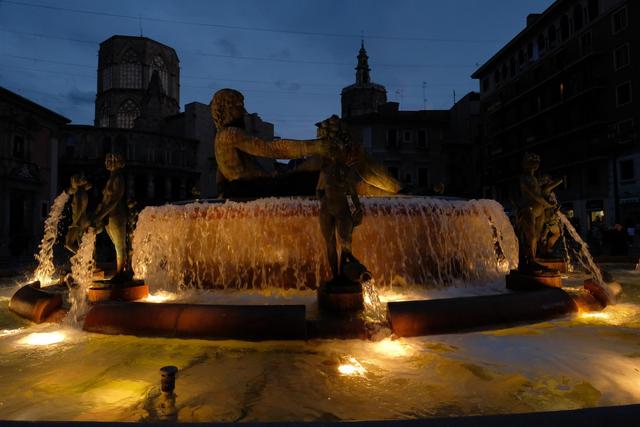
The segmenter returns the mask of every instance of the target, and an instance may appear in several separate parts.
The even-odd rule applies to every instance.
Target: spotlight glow
[[[366,370],[354,357],[348,356],[343,363],[338,366],[338,370],[341,375],[350,376],[357,376],[355,375],[361,376],[366,373]]]
[[[61,332],[49,332],[45,333],[33,333],[25,337],[18,341],[19,344],[35,346],[42,346],[56,344],[62,342],[65,338],[65,334]]]
[[[412,351],[411,347],[403,343],[398,340],[392,340],[387,338],[374,344],[375,351],[386,356],[393,357],[402,357],[410,355]]]
[[[168,301],[170,301],[176,299],[176,295],[172,293],[164,291],[161,291],[154,294],[149,294],[147,297],[145,301],[147,302],[156,303],[162,303]]]

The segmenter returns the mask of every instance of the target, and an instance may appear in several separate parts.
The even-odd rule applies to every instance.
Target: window
[[[537,44],[538,52],[541,53],[545,50],[546,46],[545,45],[545,38],[543,34],[540,34],[537,39]]]
[[[496,69],[494,72],[494,83],[495,83],[497,87],[500,82],[500,73],[499,69]]]
[[[557,39],[557,31],[555,25],[551,24],[547,31],[547,37],[550,48],[554,45]]]
[[[410,173],[405,173],[403,181],[406,184],[412,184],[412,174]]]
[[[620,179],[624,181],[633,180],[634,178],[634,164],[633,159],[626,159],[628,160],[623,160],[619,162]]]
[[[137,54],[132,49],[128,49],[123,55],[119,66],[120,88],[133,88],[135,89],[142,88],[142,67]]]
[[[418,186],[422,188],[427,188],[428,186],[428,168],[424,167],[419,167],[418,170]]]
[[[628,104],[632,101],[631,87],[631,83],[632,82],[628,81],[621,84],[616,87],[616,106],[622,106]]]
[[[534,47],[533,42],[529,42],[527,45],[527,57],[528,61],[530,61],[534,59]]]
[[[578,31],[582,29],[584,21],[583,20],[583,10],[582,6],[579,4],[574,7],[573,13],[573,17],[574,31]]]
[[[420,148],[426,148],[427,146],[427,131],[424,129],[420,129],[422,130],[418,130],[417,137],[418,135],[417,142],[417,147]]]
[[[362,129],[362,136],[363,146],[366,152],[371,152],[372,150],[372,128],[370,127],[366,127]]]
[[[627,15],[627,11],[626,6],[612,15],[612,31],[614,35],[622,31],[627,27],[628,23]]]
[[[514,77],[516,73],[516,65],[515,58],[513,57],[511,57],[509,62],[510,74],[511,77]]]
[[[590,21],[592,21],[599,16],[599,1],[597,0],[589,0],[588,3],[588,17]]]
[[[403,142],[408,143],[412,142],[412,132],[408,130],[405,130],[403,133]]]
[[[614,70],[618,70],[629,65],[630,63],[630,53],[629,44],[625,44],[617,48],[614,52]]]
[[[157,71],[160,79],[160,82],[165,93],[168,93],[168,75],[165,64],[163,60],[160,56],[156,56],[153,60],[151,65],[149,79],[150,79],[154,71]]]
[[[524,54],[522,50],[521,49],[518,53],[518,63],[521,68],[522,66],[523,64],[524,66],[525,59]]]
[[[589,32],[586,32],[580,36],[580,43],[581,53],[584,55],[590,52],[591,51],[592,41],[592,35],[591,31],[587,31]]]
[[[502,79],[505,80],[507,79],[507,67],[506,63],[502,65],[501,72]]]
[[[398,177],[399,170],[397,166],[388,166],[387,169],[390,175],[395,178],[397,179]]]
[[[104,91],[108,90],[112,88],[112,67],[110,66],[102,70],[102,90]]]
[[[25,157],[26,152],[25,147],[25,142],[23,137],[18,135],[15,135],[13,139],[13,157],[21,159],[24,159]]]
[[[617,140],[618,143],[626,143],[631,142],[634,135],[634,123],[633,119],[628,119],[621,121],[616,124]]]
[[[488,78],[484,78],[482,84],[482,89],[485,93],[486,92],[490,90],[490,79]]]
[[[562,16],[560,23],[560,36],[562,41],[566,40],[569,36],[569,18],[565,15]]]
[[[129,129],[134,127],[134,123],[136,118],[140,117],[140,110],[137,105],[133,100],[129,99],[124,102],[120,107],[117,114],[116,123],[117,128],[125,128]]]
[[[98,127],[109,127],[109,111],[107,106],[105,105],[100,108],[98,115]]]
[[[65,154],[67,158],[74,158],[75,156],[76,150],[78,143],[76,136],[72,135],[69,135],[66,140],[65,149]]]
[[[394,148],[398,146],[398,139],[397,130],[395,129],[388,129],[387,134],[387,147],[392,148]]]

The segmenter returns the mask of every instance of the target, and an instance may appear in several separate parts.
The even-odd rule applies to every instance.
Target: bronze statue
[[[563,182],[562,178],[554,181],[549,175],[543,175],[539,181],[541,188],[541,192],[546,201],[553,206],[544,210],[544,217],[543,226],[538,247],[539,254],[543,257],[550,257],[558,239],[562,234],[562,226],[557,213],[559,206],[555,193],[553,190]]]
[[[117,282],[122,279],[126,279],[130,273],[124,270],[127,264],[128,252],[126,247],[127,235],[127,222],[128,218],[127,205],[124,198],[125,192],[125,181],[122,170],[125,164],[121,155],[110,153],[106,155],[105,163],[106,169],[110,171],[110,175],[104,188],[102,194],[102,200],[98,206],[92,218],[92,222],[99,233],[105,228],[115,248],[117,262],[116,273],[111,281]]]
[[[525,153],[523,160],[523,173],[520,178],[520,201],[518,205],[516,222],[519,244],[519,265],[518,270],[522,272],[539,273],[550,271],[535,261],[540,237],[543,229],[546,209],[554,209],[554,205],[546,200],[542,188],[535,175],[540,163],[540,159],[538,155],[531,153]]]
[[[244,108],[244,96],[239,92],[232,89],[222,89],[215,93],[210,105],[213,119],[215,123],[217,131],[215,138],[215,154],[219,173],[223,179],[230,181],[239,180],[249,180],[258,178],[271,177],[271,173],[267,172],[257,161],[256,157],[262,157],[274,159],[295,159],[314,156],[325,156],[332,146],[328,139],[299,140],[278,139],[267,140],[249,135],[244,128],[244,116],[246,112]]]
[[[65,247],[73,253],[77,252],[84,233],[91,224],[86,212],[89,198],[88,191],[93,187],[83,174],[76,174],[71,177],[71,186],[66,192],[73,197],[71,203],[72,217],[72,222],[68,229],[65,240]]]
[[[354,170],[345,164],[350,146],[347,133],[341,128],[339,119],[334,116],[319,125],[318,134],[338,140],[339,144],[323,162],[316,190],[320,203],[320,224],[322,233],[325,240],[328,258],[334,280],[344,277],[353,282],[357,282],[368,279],[371,275],[358,261],[352,254],[352,230],[361,223],[363,218],[363,211],[356,188],[359,178]],[[355,208],[353,213],[348,202],[349,195]],[[338,248],[341,252],[338,260]]]

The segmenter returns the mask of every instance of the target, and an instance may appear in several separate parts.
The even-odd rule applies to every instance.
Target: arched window
[[[129,49],[122,55],[121,63],[119,67],[120,83],[120,88],[133,88],[135,89],[142,88],[142,67],[137,54],[133,50]]]
[[[588,16],[590,21],[591,21],[598,17],[599,13],[599,4],[598,0],[589,0],[588,3]]]
[[[501,72],[502,79],[505,80],[507,79],[507,67],[506,63],[502,65]]]
[[[557,30],[555,26],[556,25],[551,24],[548,29],[547,32],[547,36],[548,42],[550,47],[554,45],[557,39]]]
[[[509,62],[510,74],[511,77],[515,76],[516,72],[516,62],[514,57],[511,57]]]
[[[560,32],[561,40],[566,40],[569,36],[569,18],[565,15],[563,15],[561,19],[560,26]]]
[[[544,51],[546,47],[545,38],[543,34],[540,34],[537,39],[537,43],[538,53],[540,53]]]
[[[156,56],[153,60],[151,66],[149,76],[149,81],[154,71],[158,71],[158,73],[162,87],[165,93],[168,93],[168,75],[167,70],[165,64],[163,60],[160,56]]]
[[[140,115],[140,110],[137,104],[132,100],[128,99],[121,105],[119,109],[117,114],[116,127],[121,128],[133,128],[136,117],[137,119]]]
[[[578,4],[574,7],[573,11],[573,15],[574,31],[579,31],[583,26],[584,21],[583,18],[583,10],[582,5]]]

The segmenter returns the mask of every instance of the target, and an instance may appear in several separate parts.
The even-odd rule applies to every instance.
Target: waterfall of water
[[[87,292],[93,281],[93,274],[95,262],[94,257],[96,234],[94,228],[89,228],[83,235],[79,248],[75,255],[71,259],[71,273],[75,286],[71,290],[69,294],[70,304],[70,309],[67,318],[67,322],[73,326],[80,326],[82,318],[88,309],[88,304],[86,298]]]
[[[139,278],[144,278],[153,290],[174,291],[187,288],[220,288],[251,289],[274,288],[314,289],[330,276],[318,219],[318,201],[295,198],[270,198],[247,202],[201,203],[179,206],[146,207],[140,214],[133,238],[133,268]],[[415,197],[396,197],[392,198],[363,198],[364,218],[362,225],[355,229],[353,237],[353,253],[369,268],[378,286],[388,287],[400,282],[426,287],[440,287],[462,282],[483,282],[497,279],[508,270],[517,266],[517,243],[512,227],[500,204],[490,200],[455,201]]]
[[[38,263],[33,275],[32,280],[36,280],[40,281],[41,285],[45,286],[49,284],[53,281],[56,271],[53,261],[53,249],[57,240],[58,226],[63,214],[65,206],[69,198],[69,194],[64,191],[56,197],[52,205],[47,218],[44,224],[44,230],[43,237],[40,244],[38,253],[35,257]]]
[[[606,289],[606,285],[602,277],[602,273],[589,252],[587,243],[582,239],[569,220],[562,212],[558,211],[557,213],[564,228],[569,234],[574,241],[579,245],[579,249],[577,252],[576,257],[585,270],[590,274],[595,282]]]

